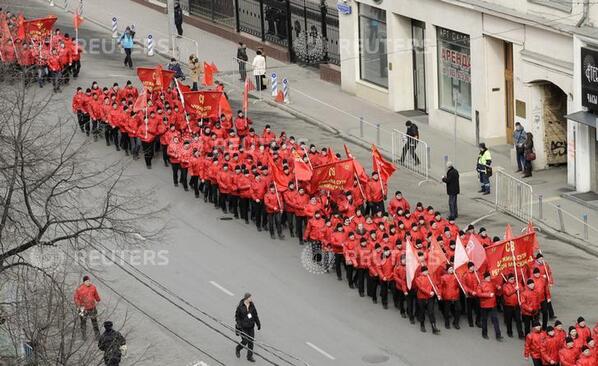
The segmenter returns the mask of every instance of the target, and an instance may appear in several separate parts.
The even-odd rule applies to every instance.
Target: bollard
[[[112,19],[112,37],[116,39],[117,37],[118,39],[118,32],[117,27],[118,29],[117,23],[117,19],[118,18],[114,17]]]
[[[379,147],[380,145],[380,125],[378,122],[376,125],[376,143]]]
[[[584,227],[584,239],[587,240],[588,240],[589,236],[588,229],[588,215],[586,214],[583,215]]]
[[[364,138],[363,137],[363,133],[364,119],[363,117],[362,117],[360,117],[360,137]]]
[[[278,78],[276,73],[274,71],[271,75],[272,94],[273,97],[276,97],[278,94]]]
[[[561,232],[565,233],[565,226],[563,217],[562,210],[559,204],[556,204],[558,216]]]
[[[427,146],[426,152],[427,156],[426,157],[427,161],[426,168],[429,170],[431,170],[431,158],[430,160],[431,154],[431,150],[430,146]],[[446,164],[443,166],[446,167]]]
[[[542,221],[543,219],[543,195],[540,194],[538,197],[538,201],[539,217]]]
[[[285,78],[282,80],[283,86],[284,102],[285,104],[289,104],[290,103],[289,96],[288,84],[288,80],[289,79]]]
[[[150,33],[147,38],[147,55],[150,56],[154,56],[154,48],[153,37]]]

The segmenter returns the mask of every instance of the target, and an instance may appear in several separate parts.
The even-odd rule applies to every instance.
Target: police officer
[[[479,193],[486,195],[490,194],[490,177],[492,174],[491,166],[492,160],[491,153],[487,148],[485,143],[479,143],[479,149],[480,151],[478,157],[476,169],[479,174],[481,189]]]
[[[103,325],[106,331],[101,336],[98,342],[98,348],[105,353],[104,354],[103,358],[105,365],[110,366],[116,366],[120,365],[121,357],[126,351],[126,340],[121,334],[121,333],[113,329],[113,323],[110,321],[106,321]]]
[[[261,331],[261,325],[256,308],[255,307],[250,293],[246,293],[243,298],[239,303],[235,315],[237,334],[241,336],[242,342],[236,346],[235,351],[237,358],[240,358],[242,349],[247,347],[247,360],[250,362],[255,362],[253,355],[254,337],[255,333],[254,328],[257,324],[257,329]]]

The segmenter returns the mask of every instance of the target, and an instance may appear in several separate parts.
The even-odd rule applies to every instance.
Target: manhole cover
[[[365,355],[362,357],[362,361],[363,361],[370,364],[376,364],[383,363],[389,360],[389,356],[380,354],[371,354],[369,355]]]

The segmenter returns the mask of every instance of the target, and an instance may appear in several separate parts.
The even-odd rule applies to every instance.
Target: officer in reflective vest
[[[479,174],[481,189],[479,193],[486,195],[490,194],[490,177],[492,174],[491,164],[491,160],[492,160],[490,151],[486,147],[486,143],[480,143],[479,146],[480,152],[478,157],[476,169]]]

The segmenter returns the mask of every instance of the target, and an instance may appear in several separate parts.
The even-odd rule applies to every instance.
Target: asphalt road
[[[189,365],[201,359],[211,365],[219,364],[201,351],[208,353],[225,365],[243,365],[245,361],[235,359],[232,342],[226,337],[235,337],[233,332],[204,314],[212,316],[229,325],[233,324],[234,309],[245,291],[253,293],[263,326],[256,340],[288,353],[279,358],[262,349],[257,351],[273,363],[258,358],[258,364],[301,365],[303,361],[312,365],[480,365],[523,365],[521,341],[508,339],[504,343],[482,340],[479,329],[441,330],[441,335],[424,334],[400,317],[396,309],[384,310],[336,280],[335,275],[310,273],[301,264],[301,249],[295,240],[270,240],[269,235],[237,221],[224,220],[221,212],[193,197],[192,193],[172,187],[170,171],[156,158],[153,170],[146,170],[141,161],[133,161],[100,142],[89,142],[90,165],[120,159],[129,164],[128,174],[138,188],[148,192],[148,197],[157,207],[168,206],[168,229],[163,242],[149,244],[144,250],[166,250],[167,265],[108,265],[97,267],[98,287],[104,298],[103,308],[112,313],[101,316],[115,318],[120,325],[126,317],[130,355],[123,365],[141,357],[140,365]],[[554,268],[558,287],[554,290],[557,313],[568,323],[596,303],[596,260],[550,238],[542,237],[541,243]],[[56,112],[63,116],[69,114],[71,94],[78,85],[87,87],[94,79],[104,85],[136,79],[133,72],[123,67],[121,54],[106,46],[105,51],[84,55],[82,76],[58,95],[64,105]],[[330,145],[340,152],[343,142],[333,135],[263,103],[251,105],[251,116],[259,126],[270,122],[277,131],[283,130],[320,145]],[[418,179],[400,171],[392,182],[394,188],[400,187],[413,204],[419,200],[447,210],[442,186],[433,183],[417,187]],[[487,213],[492,209],[487,203],[461,200],[462,225]],[[103,29],[86,22],[80,32],[81,39],[98,39],[106,45],[113,43]],[[42,2],[26,0],[18,4],[24,4],[27,17],[45,15],[50,11]],[[508,219],[496,214],[483,222],[491,233],[501,234]],[[353,152],[367,166],[370,160],[368,151],[349,145]],[[72,25],[71,16],[58,11],[60,27],[66,30]],[[160,58],[149,60],[136,55],[137,66],[153,65]],[[476,189],[474,178],[463,177],[464,189]],[[239,107],[239,93],[230,92],[233,108]],[[596,319],[596,314],[587,314],[586,319]],[[47,118],[57,118],[56,113],[50,113]]]

